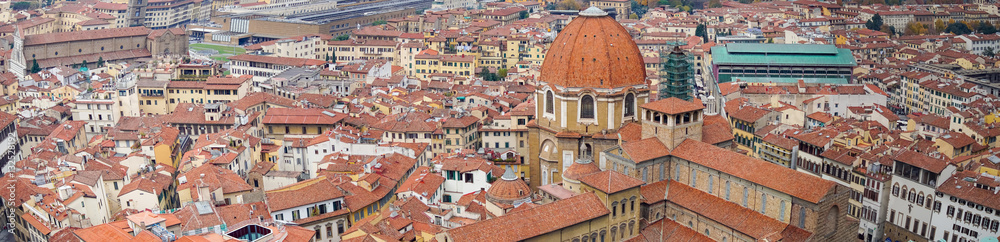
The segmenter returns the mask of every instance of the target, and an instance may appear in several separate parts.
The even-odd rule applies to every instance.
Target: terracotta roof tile
[[[755,240],[768,240],[779,241],[781,232],[793,226],[779,221],[768,216],[691,187],[685,184],[674,181],[670,181],[667,199],[672,203],[692,211],[713,221],[717,222],[749,236]],[[779,237],[776,238],[771,236],[776,236],[777,233]]]
[[[943,155],[939,155],[939,158],[932,157],[925,153],[918,152],[906,150],[896,155],[894,159],[895,161],[900,162],[911,165],[936,173],[941,173],[949,164],[949,159]]]
[[[582,16],[576,18],[564,27],[553,42],[547,53],[540,72],[539,81],[565,87],[614,88],[627,86],[646,85],[646,74],[642,56],[638,48],[628,31],[610,16],[592,17]]]
[[[146,36],[151,32],[149,28],[143,27],[127,27],[125,28],[118,28],[94,30],[83,31],[65,32],[32,35],[24,36],[24,45],[25,47],[29,46],[63,42],[68,42],[84,40],[117,38],[133,36]]]
[[[1000,195],[988,190],[976,187],[978,185],[990,185],[995,188],[999,181],[994,178],[983,176],[972,171],[964,171],[955,174],[938,187],[938,191],[962,199],[996,210],[1000,210]]]
[[[43,223],[37,218],[30,213],[25,213],[21,215],[21,218],[37,230],[43,235],[48,235],[52,230],[50,227]],[[98,240],[93,240],[96,241]]]
[[[834,182],[786,168],[772,163],[757,159],[702,142],[688,139],[683,142],[671,152],[674,156],[703,165],[721,172],[745,179],[751,182],[765,186],[790,195],[816,204],[836,186]]]
[[[321,176],[319,177],[292,184],[278,189],[267,191],[266,195],[271,211],[279,211],[299,206],[340,198],[346,196],[336,186],[325,177]]]
[[[702,141],[706,143],[713,144],[717,144],[733,140],[734,136],[730,125],[726,123],[718,123],[708,124],[707,120],[714,119],[710,117],[718,117],[720,119],[725,120],[721,116],[715,115],[706,115],[705,118],[706,121],[702,128]]]
[[[704,109],[704,105],[699,101],[687,101],[674,97],[670,97],[672,98],[663,99],[641,105],[642,108],[660,112],[670,114],[676,114]]]
[[[738,106],[733,106],[725,105],[726,112],[731,118],[735,118],[744,121],[751,122],[755,122],[764,117],[772,110],[763,109],[748,105]]]
[[[592,193],[587,193],[514,213],[508,213],[507,215],[455,228],[445,232],[455,241],[479,241],[483,238],[489,238],[495,241],[519,241],[528,239],[596,218],[607,215],[609,211],[601,200]],[[574,208],[569,211],[565,208]]]
[[[581,177],[579,180],[583,183],[600,190],[608,194],[614,193],[628,189],[639,187],[645,183],[641,180],[637,179],[633,177],[622,174],[616,171],[603,171]]]
[[[704,234],[696,231],[688,227],[669,219],[660,219],[660,220],[649,225],[642,229],[639,235],[625,241],[636,242],[651,242],[674,241],[697,242],[708,242],[715,241]]]
[[[264,202],[253,202],[255,203],[241,204],[234,204],[225,206],[217,207],[216,211],[219,217],[228,225],[232,225],[252,219],[260,217],[267,218],[271,218],[271,216],[267,204]]]
[[[329,111],[322,109],[290,108],[270,108],[263,118],[263,124],[303,124],[326,125],[332,125],[336,124],[348,116],[346,114]]]
[[[419,167],[401,184],[396,193],[407,192],[413,192],[417,194],[421,194],[424,196],[429,196],[434,194],[441,186],[445,180],[445,178],[435,173],[430,173],[428,167]]]
[[[670,153],[668,148],[656,137],[643,139],[638,141],[626,142],[621,145],[621,147],[636,164],[640,163],[669,155]]]
[[[618,133],[621,137],[622,142],[628,142],[637,141],[641,139],[642,125],[634,122],[629,122],[618,129]]]
[[[784,149],[789,150],[793,150],[794,146],[798,145],[798,142],[792,139],[786,138],[773,134],[768,134],[768,135],[764,137],[763,141],[767,143],[773,144]]]

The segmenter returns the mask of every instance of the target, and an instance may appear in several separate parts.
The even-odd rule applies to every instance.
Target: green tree
[[[489,69],[486,67],[482,67],[479,73],[478,72],[478,76],[483,77],[488,76],[486,75],[490,74]]]
[[[989,22],[980,22],[978,26],[976,31],[983,34],[993,34],[997,33],[997,30],[995,26]]]
[[[564,0],[560,1],[557,7],[557,9],[562,10],[580,10],[580,3],[574,0]]]
[[[520,19],[525,19],[529,17],[529,12],[525,10],[526,11],[521,11],[519,14]]]
[[[90,68],[88,66],[88,61],[84,60],[83,61],[81,65],[81,68],[86,67]]]
[[[350,38],[350,35],[346,34],[342,34],[344,35],[340,35],[336,37],[336,40],[340,41],[347,40]]]
[[[944,32],[946,32],[958,35],[970,34],[972,31],[966,24],[959,22],[955,22],[950,24],[945,28]]]
[[[881,28],[883,24],[884,24],[881,16],[877,13],[871,18],[871,19],[867,21],[865,25],[868,29],[876,31],[881,31]]]
[[[500,78],[505,78],[507,75],[508,70],[504,68],[502,68],[497,71],[497,76]]]
[[[768,38],[767,44],[768,43],[774,43],[774,42],[773,38]]]
[[[545,9],[546,10],[556,10],[556,4],[553,4],[549,3],[551,4],[546,4]]]
[[[105,63],[103,59],[103,57],[99,57],[98,61],[97,62],[97,66],[98,68],[103,67]]]
[[[996,52],[992,47],[987,47],[983,50],[982,55],[984,56],[991,57],[991,58],[995,56]]]
[[[934,22],[934,26],[937,32],[941,32],[945,30],[947,26],[942,19],[938,19]]]
[[[922,24],[915,22],[911,22],[906,25],[906,27],[904,30],[904,34],[907,35],[922,35],[927,33],[928,32],[925,26]]]
[[[31,9],[31,2],[16,2],[12,4],[11,5],[12,10],[27,10]]]
[[[639,17],[634,19],[642,18],[641,17],[647,12],[648,8],[648,6],[641,4],[635,0],[630,0],[631,10],[632,13],[636,14]]]
[[[33,59],[32,64],[30,71],[32,74],[40,72],[42,70],[38,63],[37,64],[37,59]]]
[[[378,20],[371,23],[372,26],[377,26],[387,24],[387,21],[385,20]]]
[[[697,25],[695,33],[696,36],[702,37],[703,41],[703,42],[707,43],[708,42],[708,38],[707,34],[706,27],[705,25],[700,23],[700,24]]]
[[[331,51],[331,54],[330,59],[331,57],[331,62],[336,62],[337,58],[336,51],[334,50],[335,51]]]

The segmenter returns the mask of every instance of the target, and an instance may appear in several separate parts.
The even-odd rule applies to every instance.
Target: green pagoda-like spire
[[[672,97],[679,98],[685,100],[691,100],[693,96],[692,86],[693,82],[693,69],[688,56],[683,53],[679,46],[675,46],[671,52],[661,51],[660,57],[661,61],[661,66],[659,90],[659,99],[666,99]]]

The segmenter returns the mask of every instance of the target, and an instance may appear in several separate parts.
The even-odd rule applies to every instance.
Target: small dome
[[[643,56],[627,30],[605,12],[595,7],[591,7],[583,12],[576,18],[566,25],[551,44],[540,71],[539,81],[566,87],[614,88],[646,84],[646,71]]]
[[[563,177],[569,179],[578,181],[578,179],[586,175],[602,171],[599,167],[590,160],[579,159],[567,168],[563,174]]]
[[[522,180],[517,178],[512,169],[508,166],[505,171],[504,175],[499,179],[496,180],[487,191],[487,196],[488,200],[510,204],[517,200],[528,198],[531,194],[531,188]]]

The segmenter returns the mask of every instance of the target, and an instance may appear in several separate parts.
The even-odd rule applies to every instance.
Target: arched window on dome
[[[581,98],[580,105],[580,119],[591,119],[595,118],[595,102],[593,97],[589,95],[586,95]]]
[[[636,115],[635,114],[635,99],[634,94],[630,93],[625,96],[624,103],[624,114],[623,116],[627,117]]]
[[[554,95],[552,91],[548,91],[547,90],[546,95],[545,112],[550,114],[554,114]]]

